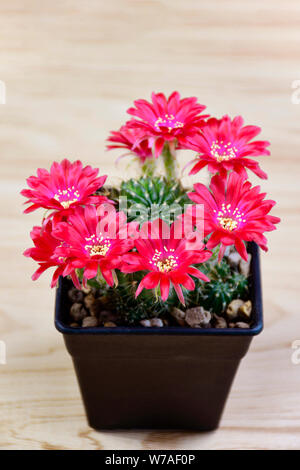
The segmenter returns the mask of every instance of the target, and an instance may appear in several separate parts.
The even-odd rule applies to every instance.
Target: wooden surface
[[[7,344],[7,365],[0,365],[0,448],[7,449],[300,449],[300,366],[291,363],[291,343],[300,337],[299,284],[299,233],[300,105],[292,104],[292,82],[300,79],[300,3],[296,0],[245,1],[156,0],[58,0],[47,1],[29,0],[0,0],[0,79],[5,82],[7,90],[6,105],[0,105],[1,182],[1,228],[0,339]],[[270,251],[262,259],[265,321],[265,332],[255,340],[239,371],[219,430],[212,433],[137,431],[95,432],[87,426],[72,365],[60,335],[53,327],[54,292],[49,289],[50,273],[33,283],[30,278],[35,264],[22,256],[22,251],[30,245],[29,234],[32,225],[39,223],[41,214],[22,215],[22,199],[19,195],[26,177],[34,173],[37,167],[49,167],[52,160],[69,156],[101,168],[101,173],[114,174],[113,182],[127,171],[125,162],[116,170],[113,164],[115,156],[104,152],[105,139],[110,129],[116,129],[126,117],[125,110],[135,98],[148,98],[152,90],[169,93],[177,88],[185,96],[198,96],[212,115],[242,114],[248,123],[262,125],[264,138],[272,141],[272,157],[261,157],[262,168],[270,174],[263,187],[279,203],[274,213],[283,219],[278,231],[269,236]]]

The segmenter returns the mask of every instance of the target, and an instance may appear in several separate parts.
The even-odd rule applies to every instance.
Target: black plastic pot
[[[65,325],[68,313],[67,282],[61,279],[57,292],[55,326],[63,334],[66,346],[72,357],[85,407],[89,424],[95,429],[141,428],[166,428],[211,430],[217,427],[233,380],[242,357],[246,354],[253,336],[261,332],[263,325],[259,254],[257,246],[251,242],[249,250],[252,255],[250,285],[250,298],[253,304],[254,325],[249,329],[197,329],[178,327],[150,328],[139,327],[89,328],[72,328]]]

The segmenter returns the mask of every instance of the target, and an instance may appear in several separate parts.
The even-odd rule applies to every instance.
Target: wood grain
[[[7,344],[7,365],[0,365],[0,448],[8,449],[300,449],[300,367],[291,363],[291,342],[300,338],[299,275],[300,188],[299,184],[300,106],[291,103],[292,82],[300,78],[300,3],[295,0],[249,1],[151,0],[59,0],[40,2],[36,0],[0,0],[0,79],[5,82],[7,90],[6,105],[0,105],[1,179],[1,274],[0,339]],[[110,129],[116,129],[126,118],[125,110],[136,97],[149,97],[152,90],[169,93],[176,89],[186,96],[198,96],[212,115],[242,114],[246,121],[263,127],[263,137],[272,142],[272,157],[261,157],[261,164],[270,176],[263,186],[278,203],[274,213],[283,219],[278,231],[270,235],[270,252],[263,256],[265,331],[253,344],[239,371],[219,430],[212,433],[137,431],[95,432],[87,426],[71,361],[53,324],[54,292],[49,289],[50,273],[34,283],[29,279],[35,265],[22,256],[22,251],[30,245],[29,232],[33,225],[39,223],[40,214],[22,215],[22,199],[19,195],[26,177],[34,173],[37,167],[48,167],[52,160],[69,156],[101,168],[101,173],[113,174],[112,182],[135,170],[123,162],[117,170],[113,165],[114,155],[105,153],[105,139]],[[180,157],[182,164],[189,158],[186,154]]]

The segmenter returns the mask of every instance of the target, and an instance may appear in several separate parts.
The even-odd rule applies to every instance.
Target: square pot
[[[246,354],[253,336],[261,332],[263,325],[259,252],[256,244],[250,242],[248,251],[252,254],[250,273],[250,299],[252,303],[253,326],[249,329],[209,329],[177,327],[150,328],[138,327],[120,327],[74,328],[67,326],[69,300],[67,295],[68,281],[61,279],[56,293],[55,326],[63,335],[66,346],[72,357],[90,426],[97,429],[148,428],[211,430],[217,428],[233,380],[242,357]]]

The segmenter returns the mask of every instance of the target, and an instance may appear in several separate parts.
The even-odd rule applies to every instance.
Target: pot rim
[[[63,283],[63,278],[59,278],[59,284],[57,289],[55,307],[55,326],[58,331],[65,335],[111,335],[173,335],[188,336],[192,335],[201,336],[254,336],[259,334],[263,328],[263,319],[262,298],[261,285],[260,262],[260,255],[258,246],[253,242],[248,244],[249,252],[252,256],[250,270],[250,286],[249,291],[254,313],[254,323],[252,327],[248,328],[196,328],[176,326],[162,327],[144,327],[140,326],[130,327],[127,326],[107,327],[74,328],[66,325],[62,320],[61,315],[62,311]]]

